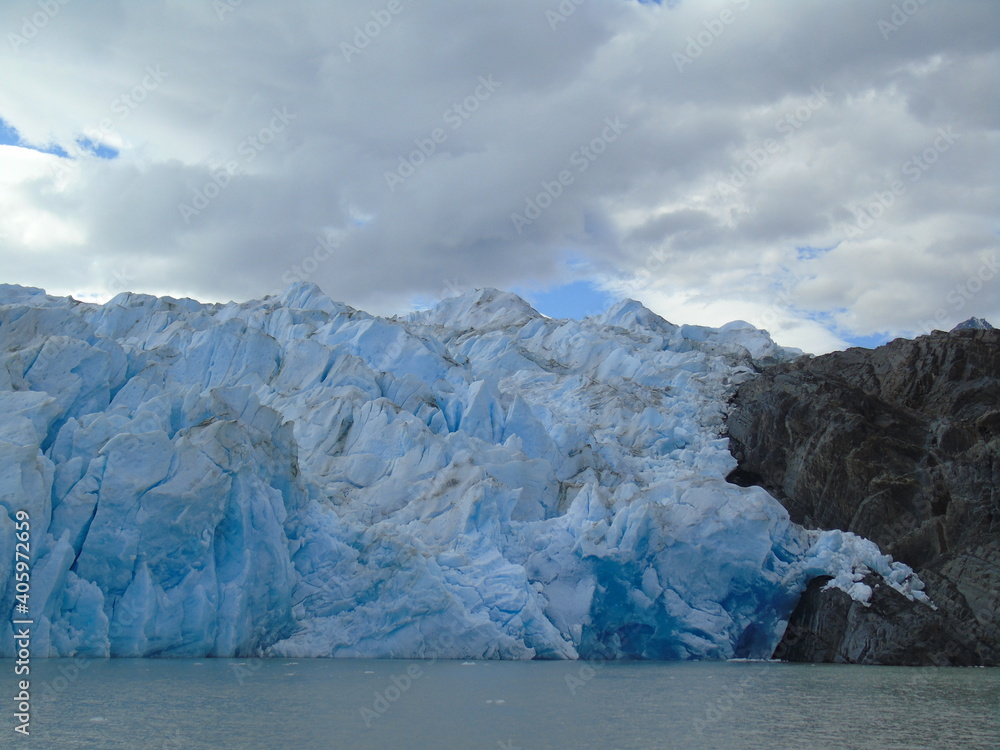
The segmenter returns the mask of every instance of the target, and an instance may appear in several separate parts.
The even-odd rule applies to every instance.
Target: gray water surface
[[[31,665],[31,737],[14,733],[13,700],[4,700],[0,717],[0,748],[176,750],[283,748],[445,750],[536,750],[701,748],[834,749],[1000,748],[1000,669],[862,667],[771,663],[535,662],[491,662],[279,659],[131,660],[34,660]],[[0,660],[0,686],[5,697],[17,694],[12,660]]]

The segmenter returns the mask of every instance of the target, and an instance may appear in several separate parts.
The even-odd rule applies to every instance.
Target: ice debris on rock
[[[724,478],[735,466],[722,435],[726,399],[763,361],[793,357],[761,331],[739,322],[718,329],[673,325],[632,300],[583,321],[547,319],[515,295],[480,289],[403,318],[378,318],[328,299],[316,286],[300,282],[275,298],[222,305],[128,293],[96,306],[18,286],[0,285],[0,610],[10,613],[15,603],[13,515],[25,509],[31,520],[33,649],[38,656],[316,656],[498,658],[768,658],[807,580],[822,574],[844,583],[867,565],[918,597],[909,569],[882,556],[874,544],[845,533],[804,531],[763,489],[729,485]],[[14,654],[12,626],[2,626],[0,656]]]

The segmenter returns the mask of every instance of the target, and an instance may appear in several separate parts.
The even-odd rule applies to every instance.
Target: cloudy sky
[[[818,1],[734,0],[654,4],[623,0],[391,0],[284,2],[261,0],[7,0],[0,10],[0,280],[99,301],[126,290],[221,301],[257,298],[305,278],[331,296],[376,314],[398,313],[483,285],[518,291],[551,316],[597,312],[622,296],[634,297],[673,322],[718,325],[737,318],[768,329],[780,343],[819,352],[949,327],[975,314],[1000,325],[1000,158],[1000,4],[993,0]]]

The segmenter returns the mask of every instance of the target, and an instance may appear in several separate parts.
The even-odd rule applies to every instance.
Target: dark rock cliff
[[[731,450],[740,465],[730,478],[740,484],[761,484],[783,503],[794,521],[813,528],[839,528],[872,539],[888,554],[914,568],[938,609],[908,600],[875,580],[869,581],[876,593],[867,607],[834,590],[822,592],[822,581],[814,581],[804,595],[774,656],[791,660],[900,664],[1000,664],[1000,330],[968,329],[894,341],[875,350],[853,349],[771,367],[738,389],[728,423]]]

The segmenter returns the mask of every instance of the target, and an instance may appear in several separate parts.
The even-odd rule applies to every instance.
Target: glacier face
[[[727,398],[761,361],[795,356],[746,323],[715,328],[672,325],[632,300],[583,321],[546,319],[515,295],[481,289],[402,318],[377,318],[331,300],[304,282],[266,300],[219,305],[127,293],[96,306],[16,286],[0,286],[0,507],[0,609],[14,607],[14,513],[30,513],[33,549],[31,603],[35,655],[170,656],[241,655],[496,658],[694,658],[769,657],[807,580],[821,574],[859,600],[870,594],[859,581],[872,568],[909,596],[923,598],[920,582],[871,543],[847,533],[805,531],[766,492],[725,482],[735,464],[721,435]],[[0,633],[0,656],[14,654],[13,629],[6,623]]]

